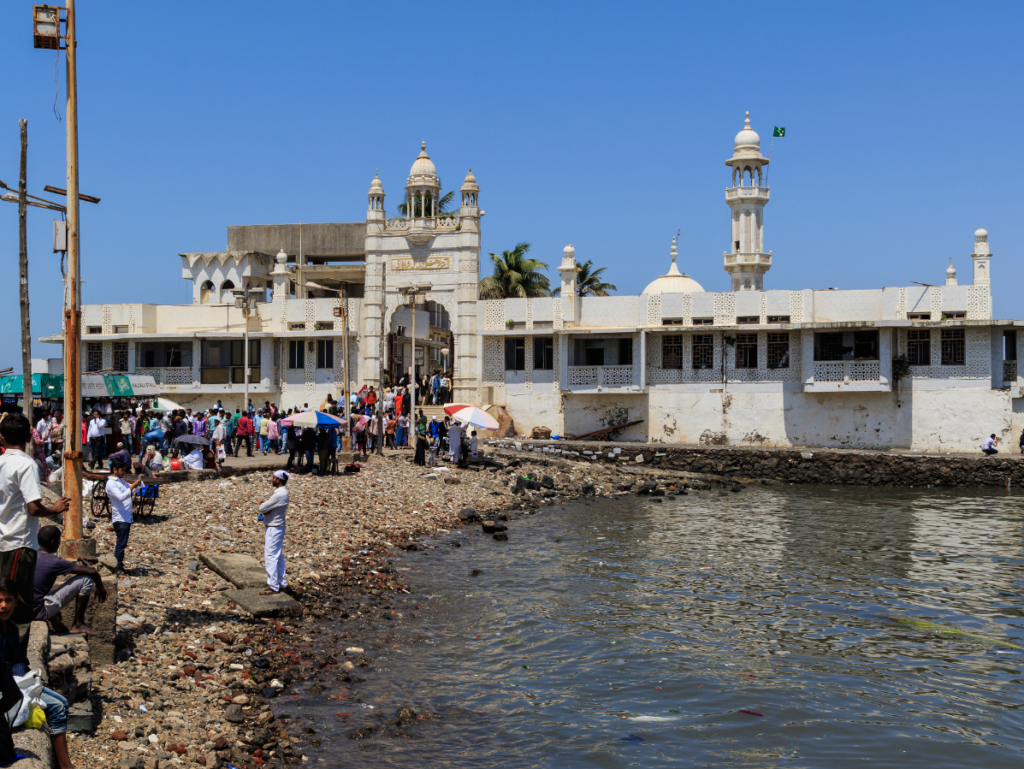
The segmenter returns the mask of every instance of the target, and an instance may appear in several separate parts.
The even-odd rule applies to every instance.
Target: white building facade
[[[730,212],[731,244],[722,256],[732,291],[712,294],[678,269],[676,240],[672,241],[670,269],[637,296],[577,297],[575,251],[567,245],[560,267],[561,297],[479,301],[480,191],[471,170],[460,189],[460,207],[448,212],[434,165],[423,144],[406,180],[403,217],[387,216],[383,183],[375,176],[370,186],[365,223],[230,226],[227,252],[182,254],[183,277],[193,283],[192,305],[90,305],[83,307],[83,371],[113,370],[153,376],[164,394],[187,406],[242,405],[245,319],[233,303],[237,290],[256,291],[260,300],[248,320],[250,397],[290,406],[319,403],[329,393],[338,396],[347,369],[351,386],[380,385],[380,370],[392,381],[412,363],[413,310],[404,289],[417,287],[421,301],[414,313],[418,371],[454,370],[455,401],[505,406],[521,434],[541,425],[567,436],[627,422],[640,423],[617,433],[617,439],[692,444],[916,449],[924,451],[975,451],[990,432],[1012,440],[1024,427],[1020,361],[1024,356],[1024,321],[993,320],[988,232],[975,232],[972,283],[960,286],[951,264],[941,285],[852,290],[775,290],[765,285],[773,254],[764,245],[764,214],[770,198],[760,140],[748,117],[726,162],[733,179],[725,197]],[[348,368],[341,358],[347,335]]]

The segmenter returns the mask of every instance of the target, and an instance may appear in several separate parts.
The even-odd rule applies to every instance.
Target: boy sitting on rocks
[[[39,549],[35,569],[34,620],[49,620],[55,633],[61,634],[70,633],[97,635],[85,622],[85,614],[91,594],[95,591],[100,602],[105,602],[107,595],[100,573],[93,567],[69,561],[55,556],[61,540],[61,531],[57,526],[48,525],[41,528],[38,533]],[[61,610],[74,600],[76,605],[73,626],[68,630],[60,615]],[[56,591],[52,590],[57,577],[65,574],[76,575],[66,581]]]

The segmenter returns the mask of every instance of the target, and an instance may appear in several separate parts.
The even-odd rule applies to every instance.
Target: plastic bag
[[[39,671],[31,670],[27,674],[13,677],[21,690],[23,698],[17,715],[11,724],[13,729],[24,724],[28,721],[31,707],[43,709],[45,705],[41,697],[43,689],[43,685]]]

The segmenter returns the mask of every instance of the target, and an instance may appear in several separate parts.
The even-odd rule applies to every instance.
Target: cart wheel
[[[104,506],[104,500],[94,494],[91,498],[91,512],[93,517],[98,517],[102,511]]]

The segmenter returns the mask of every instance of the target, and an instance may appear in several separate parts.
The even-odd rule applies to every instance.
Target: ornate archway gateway
[[[399,351],[402,347],[394,320],[395,314],[400,307],[409,306],[401,294],[389,292],[386,298],[386,308],[384,326],[387,331],[386,357],[387,364],[386,369],[392,381],[396,381],[409,369],[410,360],[405,360]],[[419,306],[431,302],[443,306],[450,319],[449,339],[447,360],[449,370],[454,376],[458,376],[457,365],[458,335],[454,330],[457,326],[457,303],[453,291],[432,291],[421,295]],[[405,336],[411,335],[412,329],[407,327]],[[427,359],[425,355],[424,365]]]

